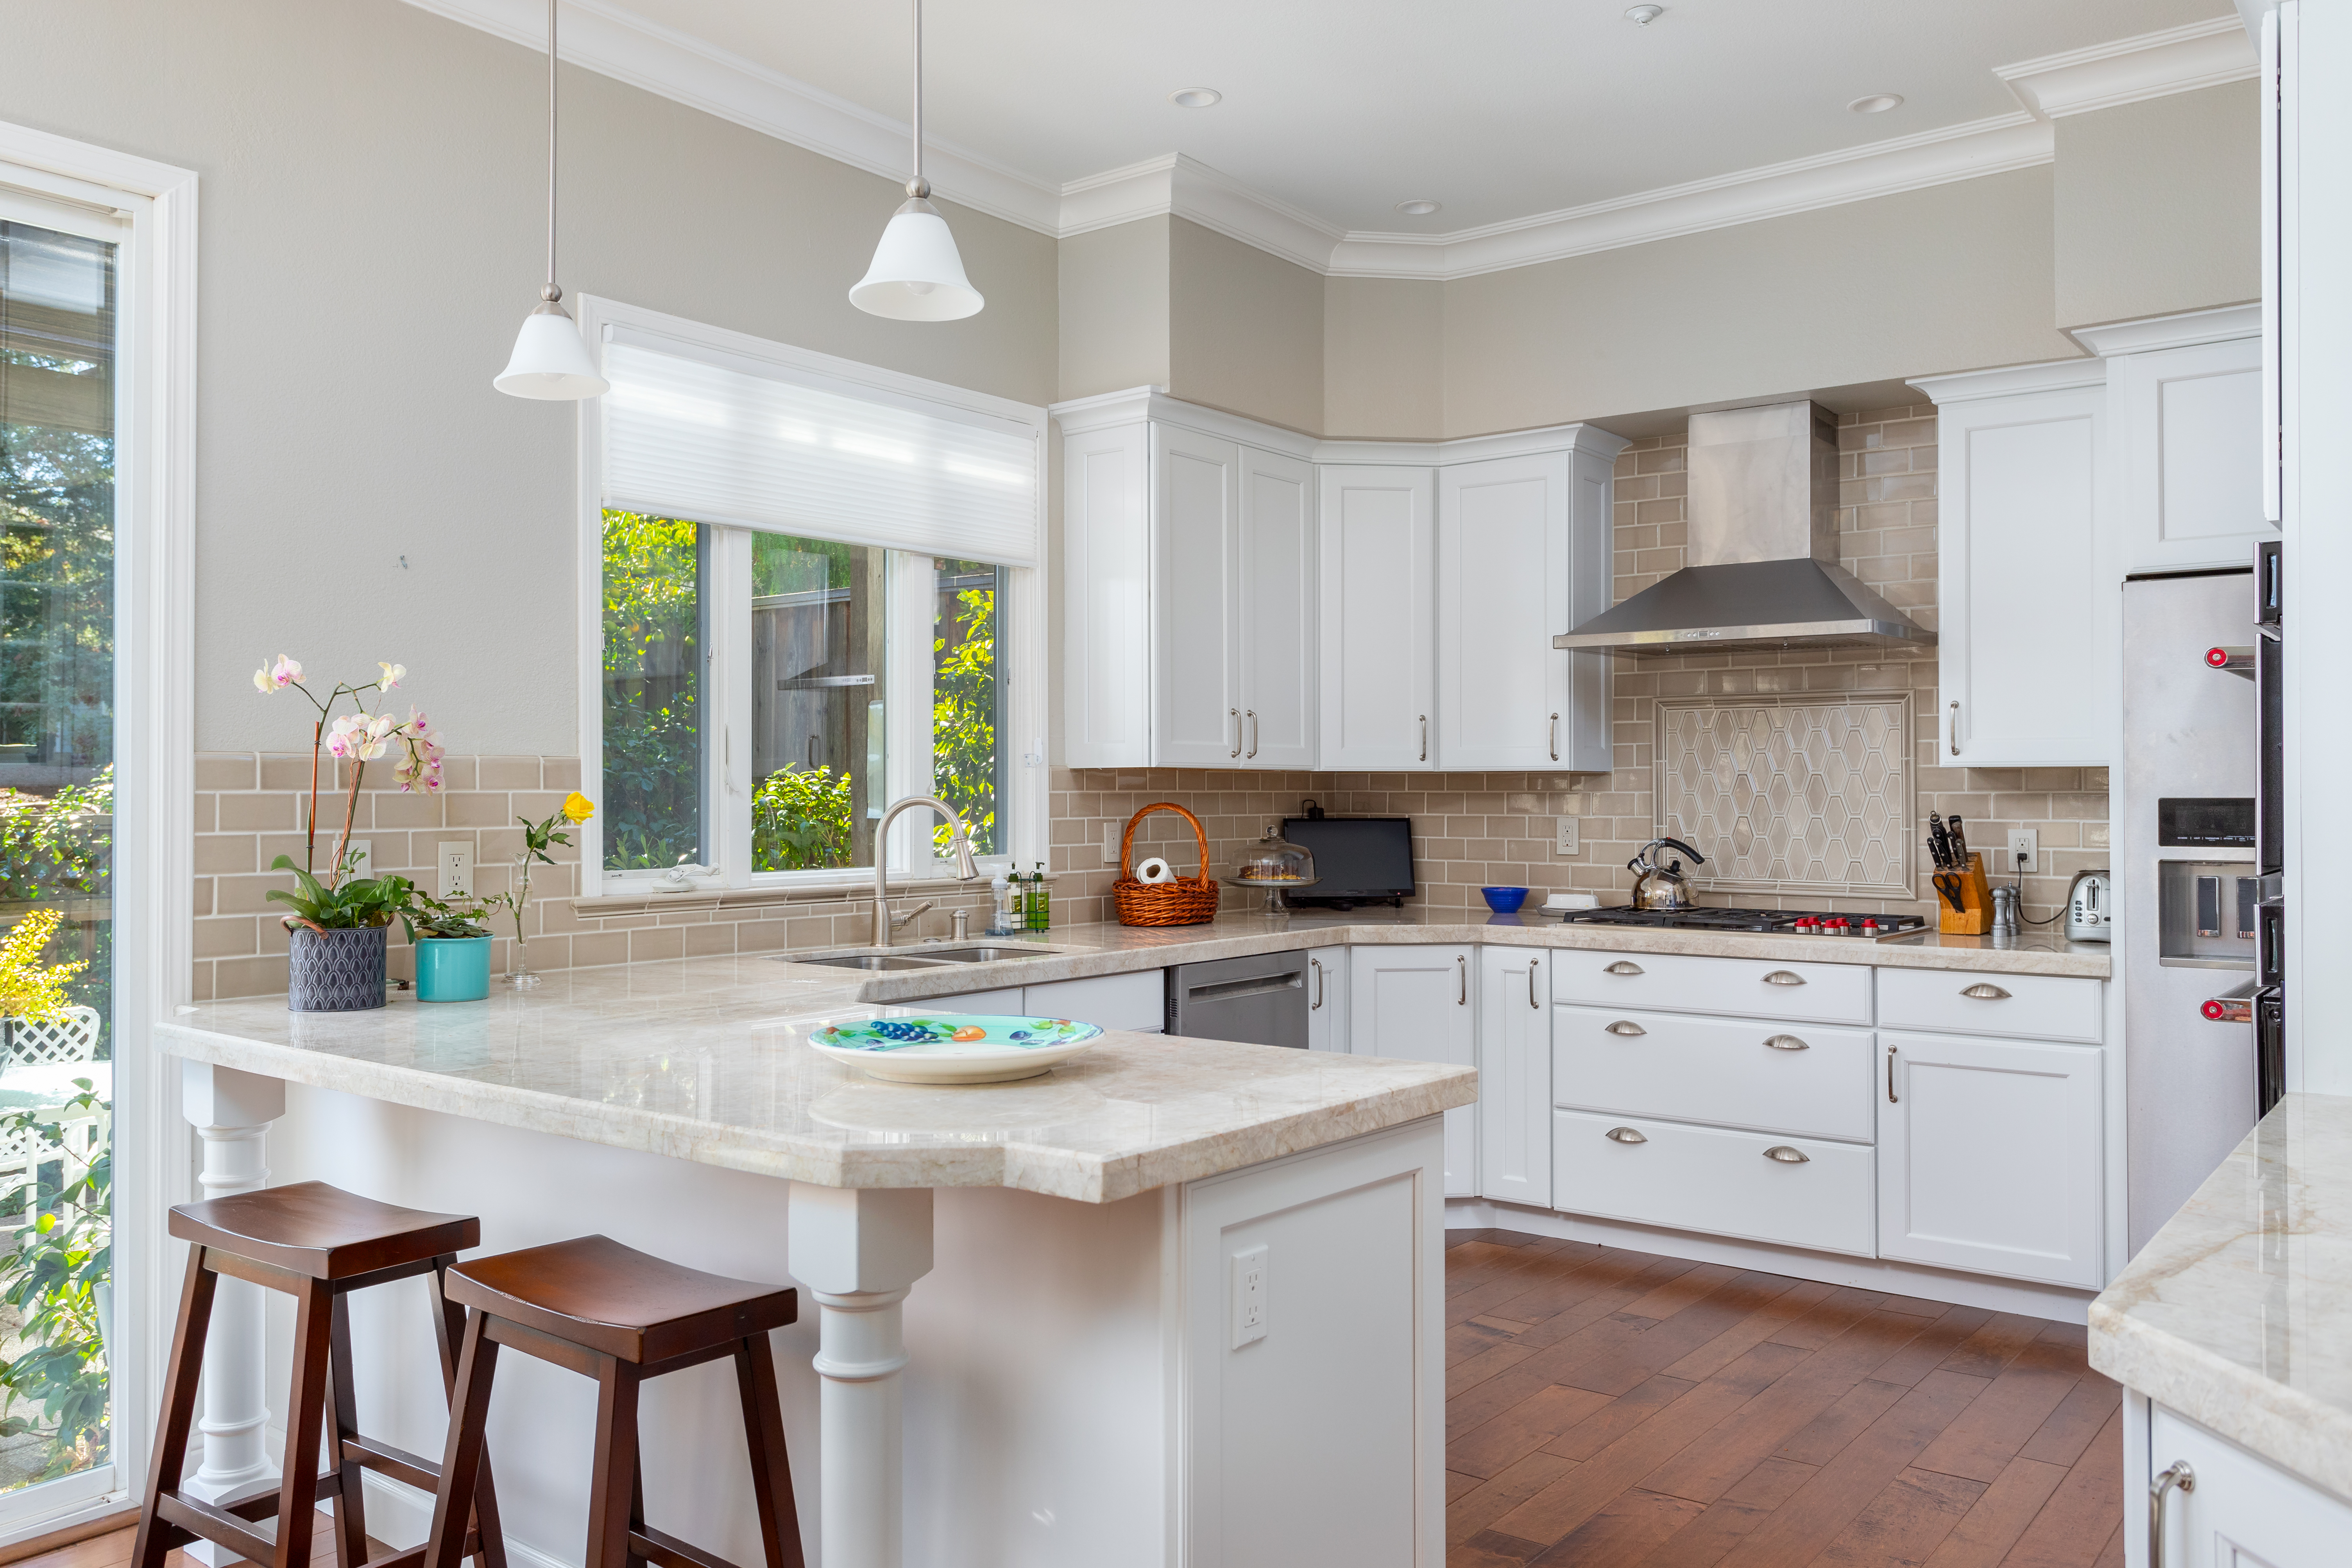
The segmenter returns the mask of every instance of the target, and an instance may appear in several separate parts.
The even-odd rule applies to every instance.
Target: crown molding
[[[1056,185],[951,143],[926,140],[927,173],[943,200],[1059,239],[1160,214],[1180,216],[1323,276],[1443,281],[1614,249],[2034,166],[2053,158],[2053,118],[2252,76],[2252,49],[2234,17],[2227,17],[1996,69],[2025,108],[2001,116],[1438,235],[1347,230],[1182,154],[1168,154]],[[562,56],[567,61],[897,183],[907,173],[907,125],[628,11],[609,0],[562,0]],[[537,0],[404,0],[417,8],[539,51],[545,48],[545,14]]]
[[[1045,409],[1066,437],[1150,420],[1323,464],[1439,466],[1505,457],[1575,451],[1613,460],[1631,442],[1596,425],[1580,423],[1444,440],[1322,440],[1286,428],[1171,397],[1162,386],[1148,385],[1055,402]]]
[[[1911,379],[1908,384],[1917,388],[1938,406],[2013,394],[2104,386],[2107,380],[2107,362],[2098,356]]]
[[[2175,349],[2259,337],[2262,330],[2262,308],[2258,302],[2067,329],[2068,335],[2093,353],[2105,357]]]
[[[2182,26],[1994,68],[2030,114],[2052,120],[2255,77],[2258,66],[2254,47],[2239,15],[2232,14]]]

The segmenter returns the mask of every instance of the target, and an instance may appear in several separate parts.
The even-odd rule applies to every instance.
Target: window
[[[877,861],[918,876],[940,872],[952,830],[929,813],[909,812],[878,848],[876,831],[890,801],[913,794],[935,795],[962,814],[982,857],[1044,856],[1042,742],[1015,740],[1042,727],[1036,570],[1042,413],[833,361],[700,329],[686,340],[645,330],[646,314],[591,300],[583,325],[603,332],[605,371],[615,384],[585,446],[595,479],[600,676],[591,723],[601,780],[596,890],[617,891],[650,876],[721,886],[856,880]]]

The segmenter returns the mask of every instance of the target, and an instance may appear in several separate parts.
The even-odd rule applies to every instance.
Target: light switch
[[[1580,819],[1573,816],[1562,816],[1555,819],[1555,854],[1559,856],[1572,856],[1580,853]]]
[[[474,865],[474,845],[467,841],[444,841],[437,845],[438,896],[445,899],[470,894]]]

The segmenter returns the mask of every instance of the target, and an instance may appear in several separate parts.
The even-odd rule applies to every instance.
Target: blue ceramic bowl
[[[1486,887],[1481,889],[1482,895],[1491,910],[1498,914],[1513,914],[1518,911],[1528,897],[1528,890],[1524,887]]]

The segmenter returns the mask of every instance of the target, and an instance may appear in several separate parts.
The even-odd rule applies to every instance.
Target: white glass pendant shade
[[[983,308],[983,297],[969,284],[949,225],[927,200],[912,197],[899,207],[887,226],[866,276],[848,292],[854,306],[871,314],[899,319],[928,321],[951,320],[974,315]]]
[[[510,395],[544,400],[580,400],[600,395],[609,390],[609,383],[599,372],[572,319],[557,304],[548,301],[528,317],[518,337],[509,365],[494,381],[495,389]]]

